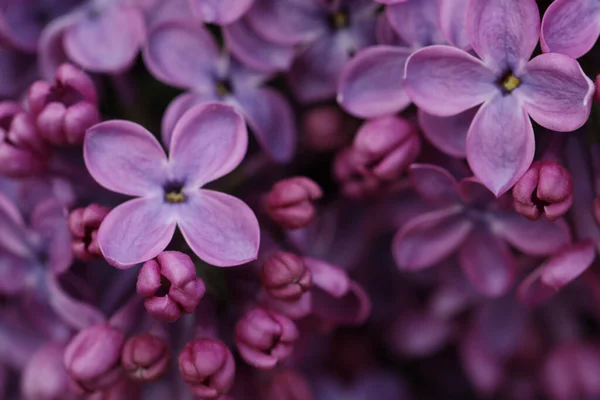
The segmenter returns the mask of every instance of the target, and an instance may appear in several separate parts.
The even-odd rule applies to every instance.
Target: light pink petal
[[[29,260],[15,256],[13,253],[0,248],[0,276],[3,276],[0,280],[0,295],[5,296],[14,296],[18,294],[22,291],[27,288],[28,280],[31,275],[31,266]]]
[[[310,270],[312,277],[312,284],[330,295],[336,297],[342,297],[349,291],[350,287],[351,281],[347,273],[342,269],[336,266],[330,264],[324,261],[308,257],[304,257],[305,264]]]
[[[263,149],[277,162],[288,162],[295,154],[297,135],[295,122],[293,112],[287,100],[278,92],[270,88],[261,88],[255,91],[249,91],[237,94],[236,99],[244,112],[248,123]]]
[[[173,99],[163,114],[161,128],[162,134],[161,136],[163,144],[168,148],[169,147],[173,132],[176,124],[186,111],[197,105],[208,102],[214,102],[219,100],[213,92],[204,94],[193,92],[186,92]]]
[[[439,11],[438,0],[408,0],[408,1],[386,7],[386,15],[391,25],[404,42],[408,43],[412,47],[422,47],[434,44],[440,44],[445,42],[444,36],[440,28],[439,19]]]
[[[129,121],[114,120],[100,123],[94,126],[87,131],[84,142],[84,158],[88,171],[97,182],[109,190],[133,196],[162,193],[162,185],[166,183],[167,173],[167,159],[164,151],[159,143],[151,133],[141,126]]]
[[[205,103],[194,107],[187,111],[175,126],[170,145],[170,170],[172,179],[180,179],[184,187],[193,188],[200,187],[227,174],[237,167],[247,153],[248,135],[244,119],[233,107],[219,103]]]
[[[595,249],[592,241],[587,241],[581,243],[575,244],[563,249],[549,260],[535,270],[523,281],[519,287],[519,298],[525,303],[529,305],[536,305],[542,303],[555,294],[561,289],[581,275],[593,263],[595,256]]]
[[[460,198],[458,192],[458,185],[454,177],[446,170],[435,165],[423,164],[411,164],[409,171],[409,176],[412,184],[417,192],[422,198],[435,204],[444,204],[446,205],[460,203]]]
[[[167,247],[174,233],[176,225],[176,219],[173,206],[164,203],[162,196],[133,199],[122,204],[112,210],[103,221],[98,232],[98,241],[102,254],[111,265],[121,269],[126,269],[136,264],[146,261],[155,257]]]
[[[392,249],[394,257],[399,268],[407,270],[418,270],[433,266],[456,251],[469,234],[472,228],[472,223],[455,207],[423,214],[409,221],[396,235],[393,241]]]
[[[361,51],[347,63],[341,73],[339,81],[337,101],[348,112],[358,117],[369,118],[395,113],[407,107],[412,102],[403,87],[402,82],[405,64],[412,50],[397,47],[381,45],[368,48]]]
[[[537,56],[526,65],[526,73],[521,76],[521,85],[515,89],[514,94],[524,101],[523,107],[536,122],[549,129],[562,132],[575,130],[581,127],[587,120],[590,114],[594,90],[594,84],[585,74],[577,61],[567,56],[556,53],[548,53]]]
[[[473,50],[483,59],[485,63],[497,73],[503,74],[507,69],[518,73],[531,56],[538,42],[540,29],[540,21],[539,10],[535,0],[470,0],[467,8],[466,29]]]
[[[454,46],[463,49],[468,49],[470,46],[468,35],[466,29],[466,13],[469,0],[440,0],[440,23],[441,29],[444,34],[447,41]]]
[[[459,252],[461,267],[469,280],[479,292],[487,296],[496,297],[503,295],[512,287],[516,273],[516,265],[514,257],[505,243],[491,232],[484,228],[478,228],[473,230],[469,236],[464,242]]]
[[[437,148],[443,152],[454,157],[461,158],[466,157],[466,138],[468,130],[479,107],[474,107],[456,115],[445,117],[441,117],[430,114],[420,109],[418,111],[419,124],[425,137]]]
[[[169,21],[178,21],[183,22],[195,20],[194,16],[191,11],[190,4],[190,0],[171,0],[167,1],[161,0],[139,0],[138,3],[143,3],[139,6],[144,10],[147,26],[149,30],[162,23]]]
[[[191,8],[195,16],[205,23],[209,23],[223,25],[231,24],[240,18],[250,7],[254,2],[254,0],[190,0]]]
[[[462,50],[449,46],[436,45],[426,47],[414,53],[407,61],[405,72],[405,88],[414,103],[428,113],[439,116],[449,116],[457,114],[476,106],[493,97],[499,90],[495,83],[497,77],[481,61]]]
[[[600,3],[596,0],[555,0],[548,8],[545,13],[542,21],[541,30],[541,45],[544,52],[554,52],[564,54],[575,58],[579,58],[590,50],[597,40],[600,33]]]
[[[144,61],[150,72],[158,79],[168,84],[185,89],[192,88],[206,92],[211,92],[214,84],[215,78],[212,74],[219,56],[219,50],[216,42],[209,31],[199,24],[179,22],[167,22],[156,27],[150,32],[143,50]]]
[[[258,251],[260,239],[260,234],[258,222],[252,210],[243,202],[237,198],[223,193],[202,189],[188,195],[188,201],[180,205],[178,224],[187,242],[197,256],[210,264],[223,267],[244,264],[256,258]]]
[[[100,11],[96,14],[90,12],[83,14],[81,20],[65,30],[64,42],[65,50],[71,59],[89,71],[117,73],[124,71],[132,65],[145,38],[145,30],[143,16],[140,11],[134,8],[114,6]]]
[[[492,222],[492,228],[496,233],[507,241],[513,246],[523,252],[530,255],[549,255],[554,253],[563,246],[570,243],[571,239],[569,229],[563,220],[558,220],[555,222],[551,222],[545,219],[540,219],[536,221],[532,221],[519,214],[512,212],[499,212],[494,214]]]
[[[531,121],[515,97],[510,95],[505,96],[499,95],[493,99],[483,104],[478,111],[470,127],[466,141],[467,159],[474,174],[485,186],[497,196],[499,196],[509,190],[527,170],[532,163],[535,150],[535,140]]]

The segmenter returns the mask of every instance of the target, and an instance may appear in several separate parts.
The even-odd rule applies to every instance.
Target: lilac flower
[[[110,263],[119,268],[126,268],[155,257],[168,245],[178,224],[190,248],[201,258],[217,266],[227,266],[241,264],[256,258],[259,242],[259,227],[253,212],[241,201],[229,195],[200,188],[207,183],[228,173],[238,166],[245,154],[247,145],[247,134],[242,117],[230,106],[208,103],[193,108],[185,114],[175,127],[170,144],[170,158],[167,157],[157,140],[141,126],[125,121],[107,121],[90,128],[84,141],[84,156],[88,170],[99,183],[112,191],[140,197],[126,202],[111,211],[104,220],[98,232],[98,243],[103,254]]]
[[[589,115],[594,86],[574,59],[558,53],[543,54],[528,62],[539,38],[539,12],[534,0],[505,0],[492,2],[487,0],[470,0],[467,18],[467,32],[473,49],[482,59],[477,58],[464,51],[446,46],[431,46],[415,52],[406,63],[405,86],[415,104],[427,112],[442,117],[456,115],[483,103],[472,121],[466,139],[467,159],[475,175],[497,196],[507,191],[528,169],[533,159],[535,143],[530,116],[540,125],[556,131],[572,131],[583,125]],[[503,9],[513,9],[514,19],[504,18]]]
[[[295,129],[292,110],[281,94],[270,88],[261,87],[267,76],[244,68],[226,56],[221,56],[216,42],[206,29],[196,24],[177,23],[173,22],[159,25],[149,33],[144,52],[144,59],[150,71],[160,80],[171,85],[190,90],[172,101],[166,112],[163,122],[163,142],[169,144],[175,123],[184,112],[195,104],[211,101],[221,101],[232,105],[244,115],[262,147],[277,161],[288,161],[293,155],[295,147]]]

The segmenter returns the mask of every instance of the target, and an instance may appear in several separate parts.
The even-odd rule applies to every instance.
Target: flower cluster
[[[566,400],[600,398],[600,283],[595,252],[600,250],[600,80],[600,2],[596,0],[0,0],[0,398],[11,400],[191,399],[206,400],[376,400],[449,399]]]

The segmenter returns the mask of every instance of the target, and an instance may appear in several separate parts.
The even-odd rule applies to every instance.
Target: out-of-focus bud
[[[530,168],[520,180],[516,184],[513,189],[514,206],[516,211],[528,218],[532,220],[538,220],[542,215],[551,221],[556,220],[564,214],[570,208],[573,198],[573,186],[572,179],[569,172],[561,165],[554,161],[539,161],[532,164]]]
[[[243,318],[239,320],[236,326],[236,344],[243,359],[249,364],[260,369],[270,369],[276,366],[279,362],[284,360],[290,356],[293,350],[293,342],[298,339],[299,333],[294,323],[288,318],[282,315],[260,308],[255,308],[247,312]]]
[[[321,198],[323,194],[321,189],[317,183],[310,179],[305,177],[294,177],[282,180],[276,183],[266,197],[267,212],[274,221],[286,229],[296,229],[304,227],[310,224],[315,219],[316,211],[313,201]]]
[[[308,382],[299,372],[292,369],[285,369],[275,373],[267,383],[261,388],[260,397],[261,400],[312,400],[313,396],[312,391]]]
[[[63,363],[77,390],[82,394],[105,389],[116,383],[121,375],[120,360],[121,352],[124,342],[124,333],[106,324],[98,324],[81,331],[67,345],[64,352]]]
[[[144,263],[139,273],[137,283],[137,293],[141,296],[146,298],[144,305],[149,314],[158,319],[170,322],[178,320],[183,312],[190,313],[195,310],[206,290],[204,283],[196,274],[195,266],[191,258],[186,254],[175,251],[164,251],[155,258]]]
[[[593,215],[598,226],[600,226],[600,196],[594,200],[592,208]]]
[[[41,139],[30,114],[24,111],[20,105],[13,102],[6,101],[0,103],[0,174],[12,177],[24,177],[33,175],[41,172],[47,166],[50,156],[50,151]]]
[[[351,129],[348,119],[338,106],[318,106],[307,111],[302,120],[302,133],[307,146],[311,150],[317,152],[325,152],[334,150],[343,146],[349,142]]]
[[[151,334],[146,333],[139,335],[133,336],[126,341],[122,351],[121,360],[123,368],[130,378],[136,381],[143,382],[148,382],[156,380],[163,376],[167,371],[169,363],[170,355],[168,347],[164,340]]]
[[[26,400],[74,400],[78,397],[73,393],[69,393],[69,378],[63,365],[63,355],[64,347],[56,343],[48,343],[40,348],[29,361],[23,372],[21,380],[21,388],[23,395]]]
[[[596,76],[595,83],[595,87],[594,100],[598,102],[600,102],[600,74]]]
[[[79,208],[71,211],[68,217],[68,221],[69,229],[73,237],[72,245],[72,249],[74,256],[83,261],[89,261],[102,256],[97,240],[98,229],[101,223],[110,210],[103,206],[96,204],[91,204],[84,208]]]
[[[63,64],[57,70],[54,84],[43,81],[35,82],[30,88],[27,99],[30,111],[35,118],[36,125],[42,137],[49,142],[56,145],[80,145],[83,141],[85,131],[93,125],[99,122],[99,116],[96,91],[92,79],[80,69],[70,64]]]
[[[277,299],[293,301],[298,299],[307,291],[312,287],[312,278],[310,270],[306,267],[301,257],[288,252],[277,251],[271,255],[265,262],[261,271],[261,280],[264,287],[269,294]]]
[[[357,157],[354,148],[349,147],[340,151],[335,157],[333,165],[333,175],[340,185],[341,189],[345,196],[356,199],[364,197],[375,193],[380,186],[379,180],[365,169]]]
[[[126,378],[122,378],[110,387],[100,392],[97,392],[87,397],[86,400],[141,400],[141,392],[139,384]]]
[[[217,399],[222,395],[229,391],[233,383],[235,372],[235,364],[232,353],[227,346],[218,340],[208,339],[198,339],[187,343],[181,352],[178,361],[180,373],[183,379],[190,387],[193,392],[202,399]]]

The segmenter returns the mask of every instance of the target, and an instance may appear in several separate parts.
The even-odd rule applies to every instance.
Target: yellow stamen
[[[520,79],[515,76],[511,74],[509,74],[502,83],[503,88],[508,92],[511,92],[520,85]]]
[[[229,95],[230,93],[230,91],[226,84],[223,82],[219,82],[216,84],[216,88],[217,94],[221,97],[225,97]]]
[[[181,192],[169,192],[165,194],[165,198],[166,202],[173,203],[180,203],[185,201],[185,195]]]
[[[333,23],[335,27],[339,29],[347,27],[349,22],[348,14],[344,12],[336,12],[333,16]]]

